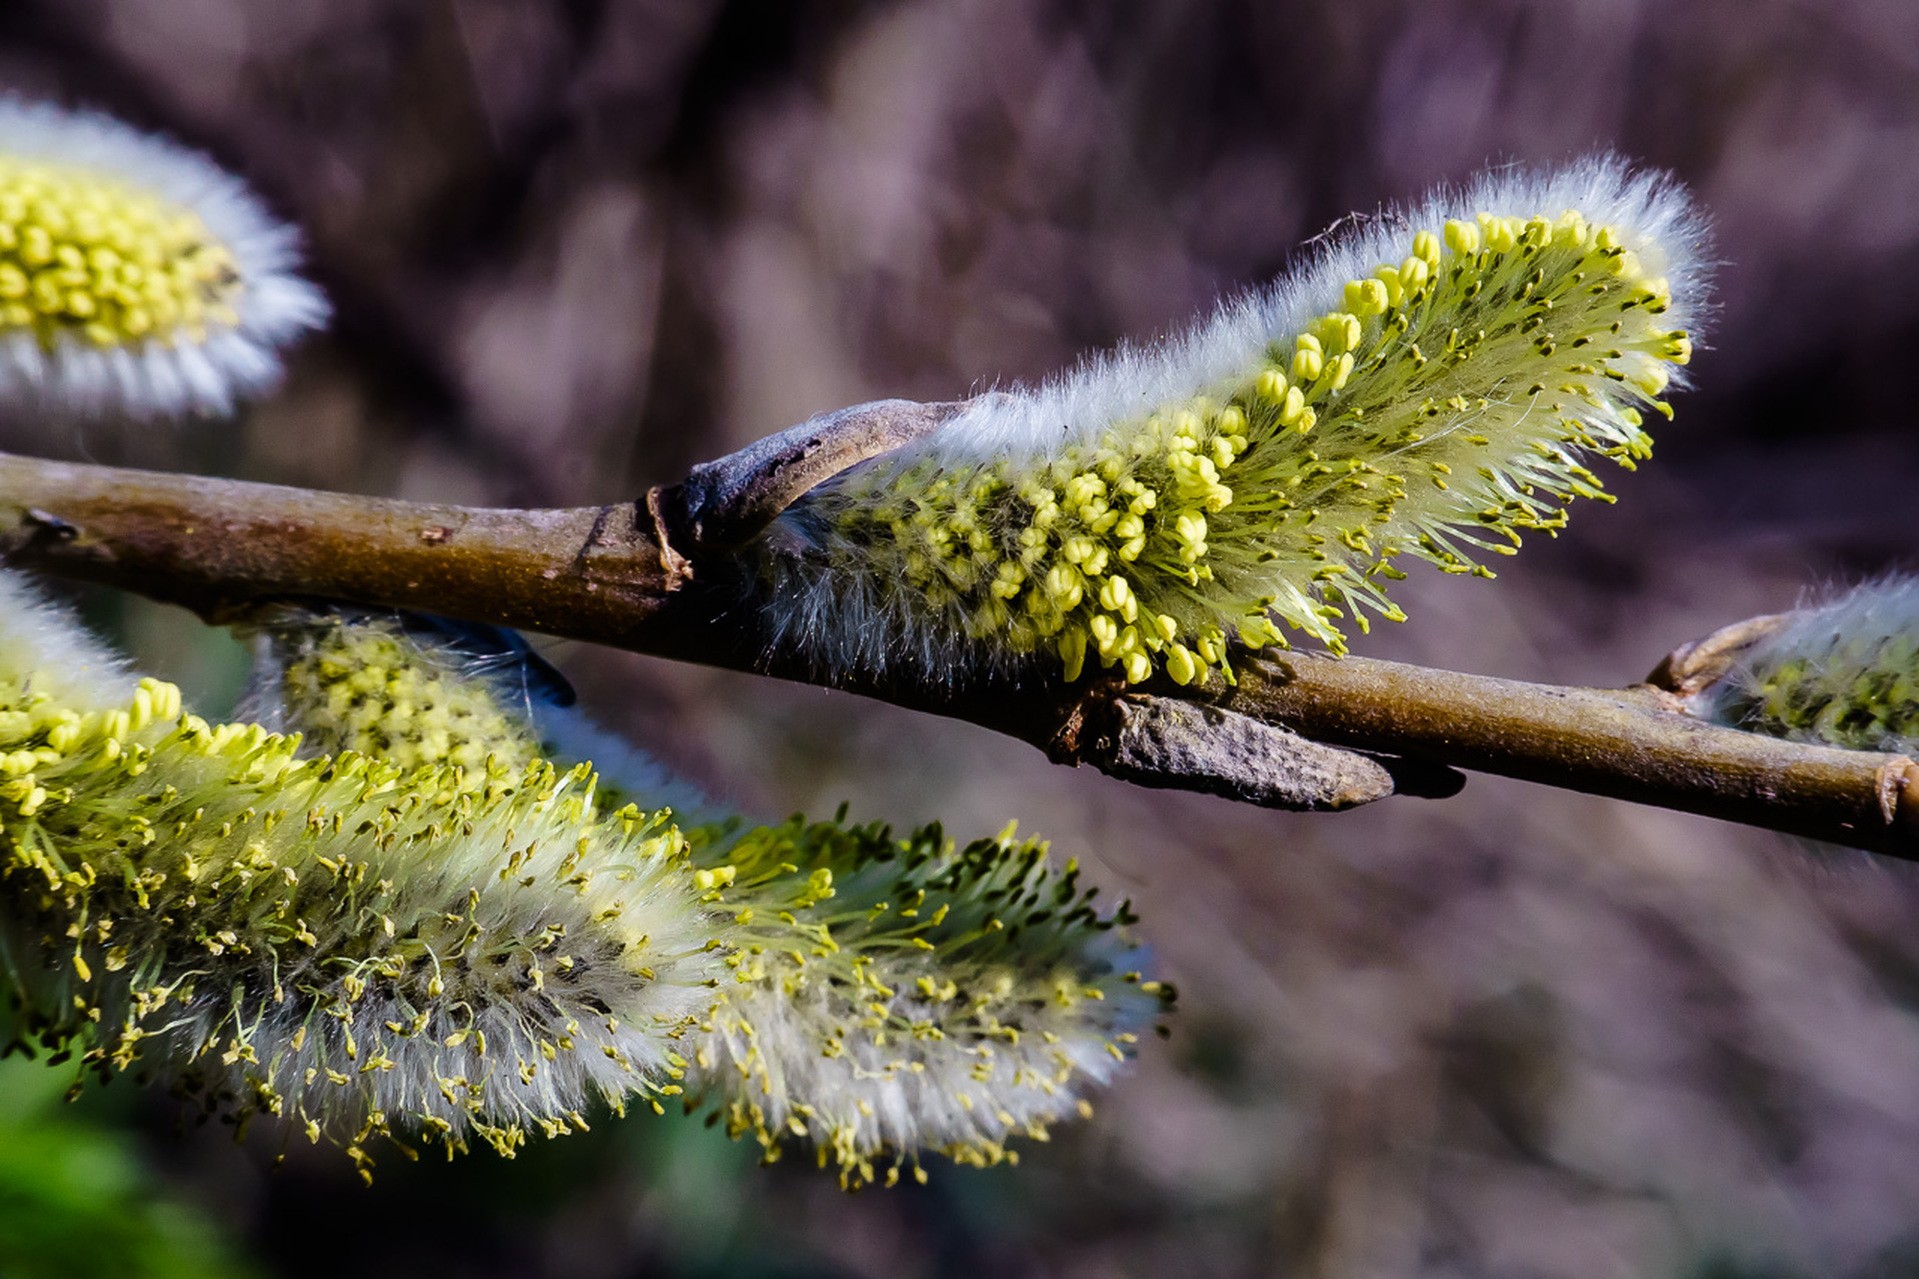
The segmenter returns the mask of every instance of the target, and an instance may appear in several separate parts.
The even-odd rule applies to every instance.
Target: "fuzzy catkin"
[[[116,413],[143,418],[232,411],[237,400],[269,388],[280,376],[279,348],[325,322],[329,310],[319,290],[299,276],[296,234],[267,214],[252,192],[206,157],[98,114],[0,98],[0,398],[70,413]]]
[[[1314,265],[1267,291],[1229,303],[1190,335],[1100,360],[1041,388],[983,397],[928,439],[857,467],[796,502],[761,545],[763,605],[778,648],[798,648],[825,669],[882,671],[901,663],[939,679],[975,670],[1053,665],[1069,681],[1100,667],[1136,683],[1161,671],[1182,685],[1229,672],[1228,643],[1285,643],[1281,624],[1338,650],[1369,612],[1400,618],[1381,585],[1403,555],[1482,575],[1479,554],[1511,552],[1523,530],[1555,530],[1570,499],[1602,493],[1585,460],[1599,455],[1629,466],[1649,452],[1644,413],[1671,413],[1661,396],[1689,356],[1703,292],[1700,225],[1682,193],[1662,178],[1602,157],[1550,173],[1500,172],[1335,240]]]
[[[795,820],[782,825],[692,834],[716,905],[732,912],[731,981],[690,1042],[689,1088],[717,1095],[730,1133],[755,1136],[770,1160],[789,1139],[809,1140],[849,1185],[896,1179],[903,1165],[923,1180],[917,1152],[923,1147],[976,1167],[1018,1160],[1012,1138],[1044,1139],[1055,1120],[1091,1113],[1087,1095],[1131,1056],[1139,1035],[1172,1004],[1172,988],[1144,976],[1145,956],[1123,933],[1133,919],[1126,903],[1102,913],[1075,865],[1053,866],[1041,841],[1018,838],[1013,828],[960,848],[936,824],[900,837],[885,828]]]
[[[459,1151],[473,1136],[509,1153],[531,1133],[554,1135],[585,1124],[586,1108],[678,1093],[679,1039],[712,1002],[718,945],[696,895],[683,838],[662,814],[600,810],[590,767],[435,762],[408,770],[359,752],[302,757],[298,741],[247,723],[212,726],[181,710],[177,689],[143,679],[119,707],[70,697],[45,638],[65,628],[77,650],[89,647],[78,629],[10,583],[0,630],[0,955],[27,1032],[44,1043],[69,1045],[97,1072],[162,1067],[214,1109],[282,1116],[366,1161],[370,1137],[411,1135]]]
[[[714,1104],[734,1137],[752,1135],[770,1160],[791,1140],[811,1141],[848,1186],[894,1179],[926,1149],[980,1166],[1016,1158],[1011,1139],[1043,1137],[1051,1122],[1085,1112],[1087,1091],[1109,1079],[1173,996],[1171,989],[1143,975],[1143,957],[1118,926],[1132,921],[1126,904],[1103,913],[1073,867],[1052,867],[1042,843],[1005,833],[961,847],[933,825],[900,837],[883,827],[795,820],[766,827],[720,816],[679,788],[692,880],[711,919],[723,972],[710,1005],[681,1039],[689,1104]],[[596,740],[580,719],[534,694],[524,650],[503,634],[491,652],[448,641],[445,625],[432,619],[349,610],[318,614],[280,610],[256,624],[261,657],[255,706],[277,701],[273,722],[312,729],[325,749],[378,750],[411,759],[472,758],[487,742],[494,757]],[[659,769],[632,757],[609,789],[655,808]]]
[[[1695,712],[1726,725],[1789,739],[1858,750],[1919,754],[1919,578],[1896,577],[1862,585],[1828,602],[1789,613],[1782,625],[1752,646],[1726,675],[1702,692],[1695,701]]]

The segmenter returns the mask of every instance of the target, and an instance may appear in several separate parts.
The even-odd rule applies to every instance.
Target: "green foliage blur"
[[[129,1100],[123,1088],[99,1105],[73,1106],[63,1100],[73,1073],[40,1061],[12,1057],[0,1062],[0,1277],[7,1279],[69,1279],[74,1276],[112,1276],[116,1279],[245,1279],[260,1272],[244,1261],[225,1230],[204,1211],[171,1194],[142,1154],[132,1133],[117,1123],[113,1109]]]

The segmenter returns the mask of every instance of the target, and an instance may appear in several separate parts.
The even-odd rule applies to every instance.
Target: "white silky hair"
[[[255,1035],[261,1061],[286,1063],[273,1082],[311,1115],[335,1114],[352,1124],[368,1109],[398,1116],[435,1115],[463,1134],[473,1118],[500,1125],[551,1121],[666,1084],[675,1075],[684,1024],[710,1006],[718,966],[708,945],[713,934],[680,869],[659,855],[613,864],[610,848],[583,868],[621,877],[619,933],[645,942],[632,952],[597,919],[609,898],[572,892],[562,885],[581,840],[581,826],[555,803],[508,820],[484,810],[437,847],[398,848],[393,856],[343,835],[335,855],[363,862],[400,889],[386,909],[400,927],[461,909],[473,893],[486,942],[529,936],[559,924],[579,965],[565,975],[549,971],[538,992],[472,965],[444,972],[445,995],[428,1002],[417,992],[371,988],[352,1006],[350,1021],[317,1016],[293,1001],[270,1012]],[[192,1052],[219,1028],[210,1016],[166,1031],[180,1049]],[[343,1046],[350,1030],[362,1056],[381,1040],[394,1068],[362,1072]],[[445,1078],[469,1079],[479,1091],[476,1117],[440,1091]],[[315,956],[310,971],[290,966],[281,980],[337,989]],[[420,1010],[432,1015],[426,1030],[408,1039],[384,1035],[389,1023],[409,1021]],[[358,1077],[353,1093],[344,1098],[324,1077],[326,1067]],[[231,1086],[244,1097],[249,1072],[238,1064],[229,1069]],[[292,1048],[294,1032],[310,1021],[314,1030],[302,1048]],[[542,1043],[571,1045],[547,1060]],[[538,1064],[529,1075],[514,1069],[519,1061]]]
[[[124,659],[93,637],[69,610],[48,598],[27,576],[15,570],[0,568],[0,676],[15,675],[27,685],[29,692],[45,692],[56,701],[82,711],[100,711],[126,703],[138,683]]]
[[[1698,295],[1705,250],[1705,229],[1685,191],[1659,171],[1635,170],[1621,157],[1602,153],[1550,171],[1508,167],[1481,174],[1465,186],[1441,188],[1416,204],[1393,207],[1325,235],[1301,266],[1271,284],[1222,301],[1212,314],[1183,331],[1144,345],[1124,343],[1034,387],[1015,386],[1010,393],[979,397],[932,436],[868,465],[903,468],[928,458],[949,463],[1046,457],[1064,447],[1088,443],[1113,424],[1143,417],[1159,406],[1229,387],[1259,365],[1270,342],[1305,330],[1316,317],[1342,308],[1344,284],[1405,257],[1408,232],[1439,227],[1448,219],[1472,220],[1480,212],[1521,218],[1575,209],[1591,223],[1613,225],[1630,237],[1625,246],[1638,253],[1650,276],[1666,276],[1672,283],[1671,325],[1683,329],[1700,318],[1687,308]]]
[[[698,1063],[688,1080],[764,1107],[766,1129],[777,1134],[799,1123],[822,1148],[842,1140],[864,1159],[928,1149],[953,1153],[986,1151],[1072,1115],[1091,1093],[1109,1083],[1126,1062],[1112,1050],[1118,1036],[1144,1033],[1164,1009],[1159,998],[1115,977],[1146,964],[1145,951],[1113,938],[1073,956],[1075,985],[1099,984],[1105,998],[1080,1000],[1073,1008],[1058,1007],[1031,979],[993,1009],[1025,1021],[1016,1043],[970,1035],[947,1023],[941,1036],[918,1041],[895,1033],[882,1042],[857,1027],[872,996],[818,980],[791,994],[772,983],[728,987],[714,1028],[693,1040]],[[950,975],[934,962],[883,965],[882,978],[896,993],[885,1001],[891,1016],[904,1022],[945,1020],[947,1009],[914,993],[916,972],[938,979]],[[821,1051],[831,1041],[841,1046],[833,1056]],[[1092,973],[1109,961],[1106,976]]]
[[[180,334],[102,349],[73,334],[59,333],[48,350],[32,332],[0,336],[0,398],[85,416],[118,412],[137,417],[231,414],[237,402],[272,388],[282,375],[278,350],[303,332],[324,326],[331,310],[319,288],[299,276],[300,256],[297,231],[272,217],[245,184],[205,155],[97,112],[0,97],[0,154],[94,172],[194,212],[233,257],[242,284],[233,302],[237,326],[210,326],[202,343]]]

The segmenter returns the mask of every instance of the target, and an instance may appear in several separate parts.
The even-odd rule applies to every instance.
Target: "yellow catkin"
[[[207,326],[233,326],[241,281],[232,249],[220,241],[195,210],[171,203],[115,176],[80,167],[0,155],[0,332],[30,332],[49,350],[64,333],[103,348],[185,339],[204,342]]]
[[[1627,467],[1650,452],[1641,409],[1670,414],[1660,394],[1691,352],[1690,334],[1670,324],[1671,284],[1644,265],[1652,251],[1635,231],[1557,209],[1527,217],[1484,215],[1407,229],[1384,261],[1335,292],[1341,304],[1267,344],[1265,359],[1205,393],[1167,403],[1049,452],[991,459],[883,461],[809,497],[796,517],[823,528],[826,572],[876,577],[899,610],[985,654],[1053,654],[1068,682],[1099,669],[1131,684],[1162,674],[1184,685],[1229,672],[1227,646],[1286,643],[1282,624],[1342,651],[1348,626],[1402,616],[1383,590],[1401,554],[1426,559],[1446,571],[1485,574],[1484,553],[1509,554],[1523,531],[1557,529],[1571,498],[1605,496],[1581,457],[1606,456]]]

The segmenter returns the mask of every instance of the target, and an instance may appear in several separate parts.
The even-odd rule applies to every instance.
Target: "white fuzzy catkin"
[[[123,659],[91,636],[65,608],[55,604],[20,574],[0,569],[0,672],[32,672],[36,691],[56,702],[83,712],[101,712],[126,703],[138,683]]]
[[[1729,672],[1696,697],[1694,712],[1718,722],[1765,734],[1850,749],[1909,754],[1919,753],[1919,578],[1891,577],[1859,586],[1825,603],[1801,608],[1747,650]]]
[[[320,291],[300,276],[296,233],[270,216],[243,183],[201,154],[96,113],[0,98],[0,399],[81,414],[119,414],[139,418],[231,413],[237,401],[271,388],[280,379],[280,348],[327,319],[328,307]]]
[[[1660,396],[1687,358],[1704,299],[1703,227],[1683,193],[1664,177],[1600,156],[1551,172],[1503,170],[1331,236],[1306,267],[1269,288],[1229,301],[1191,332],[1143,347],[1126,347],[1034,388],[981,397],[929,438],[851,470],[794,504],[763,544],[763,601],[778,647],[798,649],[828,671],[885,671],[900,663],[937,679],[1058,661],[1067,681],[1098,665],[1136,682],[1162,671],[1183,685],[1227,668],[1227,644],[1285,642],[1276,621],[1339,649],[1345,624],[1366,626],[1366,610],[1398,618],[1381,585],[1402,553],[1471,573],[1483,551],[1510,552],[1522,529],[1556,529],[1571,497],[1600,495],[1585,458],[1607,455],[1628,466],[1649,449],[1641,410],[1670,411]]]
[[[688,1087],[718,1096],[730,1133],[755,1136],[770,1159],[792,1138],[808,1139],[849,1185],[895,1178],[906,1165],[919,1177],[921,1148],[980,1167],[1017,1158],[1012,1138],[1044,1139],[1051,1122],[1091,1112],[1087,1097],[1131,1056],[1137,1039],[1170,1006],[1172,990],[1144,976],[1145,956],[1123,933],[1132,918],[1125,902],[1110,914],[1097,911],[1074,866],[1050,865],[1043,842],[1019,839],[1010,826],[997,837],[958,847],[936,826],[908,833],[797,820],[732,836],[718,832],[704,861],[714,904],[733,912],[733,975],[691,1042]]]
[[[1049,865],[1043,844],[1007,832],[960,848],[936,826],[899,836],[885,828],[796,820],[769,827],[723,818],[631,748],[619,747],[607,772],[609,791],[657,810],[665,784],[691,848],[690,864],[724,969],[710,1005],[680,1040],[689,1098],[718,1106],[734,1136],[753,1135],[771,1159],[788,1139],[809,1139],[848,1185],[894,1178],[926,1148],[975,1165],[1013,1158],[1011,1138],[1044,1135],[1048,1123],[1083,1112],[1088,1091],[1109,1079],[1172,996],[1141,972],[1143,957],[1115,925],[1131,920],[1125,906],[1098,912],[1074,868]],[[513,637],[401,614],[353,610],[313,614],[282,608],[257,620],[262,672],[252,700],[282,726],[306,730],[312,749],[359,751],[412,761],[499,762],[610,745],[576,713],[554,704],[552,684]]]
[[[0,583],[0,970],[32,1039],[76,1049],[90,1070],[164,1069],[215,1109],[282,1116],[368,1160],[370,1137],[408,1135],[458,1151],[476,1137],[509,1154],[531,1133],[557,1134],[584,1125],[587,1108],[678,1094],[680,1039],[712,1003],[720,957],[680,835],[663,814],[601,810],[590,768],[559,769],[539,757],[394,762],[350,750],[314,757],[255,723],[212,726],[181,710],[176,688],[144,679],[121,699],[92,676],[65,674],[69,659],[97,666],[95,645],[69,621],[3,576]]]

